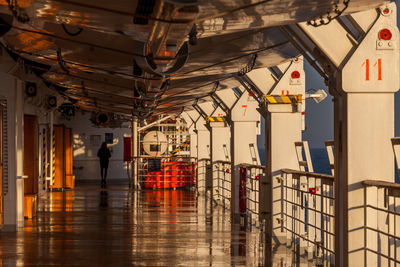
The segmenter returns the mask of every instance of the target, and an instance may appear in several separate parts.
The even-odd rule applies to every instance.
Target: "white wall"
[[[82,113],[78,111],[75,116],[71,121],[61,120],[59,122],[64,124],[68,127],[72,128],[74,152],[74,172],[76,180],[100,180],[100,169],[99,160],[97,156],[97,152],[102,142],[105,142],[105,133],[113,133],[114,142],[112,145],[108,145],[111,151],[111,155],[108,172],[107,179],[128,179],[127,176],[126,165],[123,161],[123,136],[131,136],[131,130],[127,127],[128,123],[124,126],[127,128],[95,128],[89,119],[90,117],[90,112]],[[90,139],[91,135],[100,135],[101,139],[99,145],[92,145]]]

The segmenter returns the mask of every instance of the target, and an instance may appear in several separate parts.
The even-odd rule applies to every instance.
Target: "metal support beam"
[[[139,130],[136,131],[141,132],[147,129],[164,121],[169,119],[170,118],[175,117],[175,115],[169,115],[164,117],[163,117],[160,119],[144,126],[137,129]]]
[[[210,95],[211,97],[225,113],[225,114],[229,114],[229,109],[228,107],[224,102],[219,96],[219,95],[215,93],[217,92],[214,92]]]
[[[193,108],[199,113],[199,115],[205,119],[206,119],[207,115],[208,114],[204,111],[203,111],[201,107],[196,103],[197,104],[193,104]]]

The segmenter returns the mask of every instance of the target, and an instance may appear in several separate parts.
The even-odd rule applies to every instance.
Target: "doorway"
[[[30,115],[24,115],[24,174],[28,177],[24,181],[24,194],[27,195],[29,194],[36,195],[38,191],[38,129],[38,120],[36,116]]]

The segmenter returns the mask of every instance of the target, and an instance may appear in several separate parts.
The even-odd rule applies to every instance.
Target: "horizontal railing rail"
[[[216,160],[218,161],[213,161],[218,164],[231,165],[231,161],[230,161]]]
[[[196,157],[184,156],[151,156],[144,155],[142,156],[134,156],[131,158],[136,159],[163,159],[167,160],[172,159],[181,159],[192,160],[194,161],[198,159]]]
[[[396,183],[389,182],[376,180],[366,180],[361,183],[365,186],[373,186],[379,188],[384,188],[388,189],[399,190],[400,192],[400,184]]]
[[[278,173],[291,174],[305,176],[309,176],[315,178],[323,179],[327,180],[331,180],[332,182],[335,180],[334,176],[325,174],[315,173],[302,171],[290,169],[283,169],[278,172]]]
[[[261,169],[264,170],[265,168],[265,166],[263,165],[257,165],[251,164],[244,163],[240,164],[240,167],[249,168],[257,169]]]

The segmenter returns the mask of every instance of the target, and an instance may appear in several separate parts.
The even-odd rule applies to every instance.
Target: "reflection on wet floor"
[[[83,185],[72,191],[52,192],[40,199],[37,217],[31,220],[26,220],[24,230],[17,233],[1,233],[0,250],[2,266],[175,266],[259,266],[261,260],[260,243],[260,234],[257,228],[247,231],[240,226],[231,226],[229,212],[189,190],[141,191],[131,191],[124,185],[108,185],[108,189],[101,189],[94,185]]]

